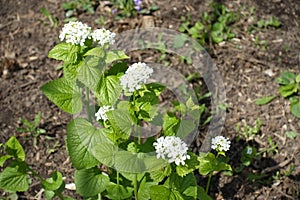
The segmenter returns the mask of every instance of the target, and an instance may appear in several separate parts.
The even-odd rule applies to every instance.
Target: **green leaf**
[[[247,146],[242,152],[242,156],[240,160],[244,166],[249,166],[252,162],[256,155],[257,151],[257,149],[253,147],[249,146]],[[252,151],[250,155],[249,149],[252,149],[250,150]]]
[[[59,78],[59,79],[54,80],[47,83],[41,87],[42,92],[46,95],[45,96],[61,109],[66,112],[73,114],[78,113],[82,108],[81,93],[81,89],[77,86],[75,81],[70,81],[63,78]]]
[[[232,169],[230,165],[224,162],[223,161],[221,157],[220,157],[217,159],[214,154],[209,152],[209,153],[204,154],[200,154],[200,155],[198,158],[198,159],[200,163],[199,167],[199,171],[201,175],[206,175],[211,172],[218,171],[232,171]]]
[[[121,172],[130,173],[141,173],[145,172],[146,168],[145,164],[143,160],[143,156],[140,152],[139,154],[142,156],[138,156],[138,154],[137,153],[133,153],[126,151],[120,151],[116,153],[115,166],[116,170]]]
[[[77,60],[78,55],[77,55],[80,50],[80,47],[78,46],[72,45],[68,43],[59,43],[52,49],[50,51],[48,55],[49,58],[54,58],[52,59],[60,60],[71,63],[75,63]]]
[[[156,182],[147,182],[145,177],[140,184],[138,192],[138,198],[136,199],[141,200],[149,200],[150,198],[150,187],[159,184]]]
[[[81,66],[83,61],[80,62],[75,64],[70,63],[64,64],[63,69],[64,78],[71,81],[71,80],[75,81],[77,79],[78,71],[79,67]]]
[[[103,58],[105,55],[105,50],[104,52],[103,47],[97,47],[93,48],[87,51],[84,55],[85,56],[95,56],[101,58]]]
[[[67,149],[73,165],[75,168],[80,169],[89,168],[97,165],[99,162],[90,152],[94,145],[101,145],[101,140],[102,142],[104,136],[103,129],[98,129],[94,128],[92,124],[91,124],[86,120],[82,118],[76,118],[69,123],[67,127]]]
[[[300,101],[298,100],[297,102],[293,103],[292,102],[290,106],[291,108],[291,113],[298,118],[300,118]]]
[[[171,175],[170,179],[172,186],[173,190],[176,189],[185,200],[191,200],[196,199],[197,195],[197,184],[196,179],[193,173],[191,173],[183,177],[181,177],[174,173],[174,174]]]
[[[226,39],[224,33],[216,31],[215,31],[211,33],[212,39],[214,43],[219,43],[225,40]]]
[[[0,167],[3,167],[4,164],[6,160],[7,160],[13,157],[14,156],[8,155],[3,155],[5,156],[1,156],[0,159]]]
[[[116,76],[108,76],[106,77],[102,77],[97,87],[96,95],[102,105],[112,105],[118,100],[120,96],[122,91],[122,87],[120,84],[119,78]]]
[[[165,166],[167,162],[161,159],[157,159],[155,155],[150,155],[143,153],[133,153],[126,151],[120,151],[116,153],[115,158],[115,166],[114,166],[117,171],[128,173],[141,173],[153,171],[161,168]]]
[[[173,47],[175,48],[179,48],[183,47],[187,39],[187,36],[183,34],[179,34],[175,35],[173,43]]]
[[[213,24],[212,28],[212,32],[223,32],[224,28],[225,30],[225,25],[222,23],[217,22]]]
[[[214,169],[214,171],[232,171],[232,169],[230,165],[226,163],[222,162],[220,163],[218,163]]]
[[[110,199],[117,200],[126,199],[132,197],[133,189],[128,187],[126,188],[122,185],[118,185],[114,183],[111,182],[107,187],[107,193],[106,197],[108,197]]]
[[[298,74],[295,79],[298,84],[300,81],[300,74]]]
[[[255,103],[258,105],[264,105],[272,101],[276,96],[266,96],[268,97],[263,97],[256,100]]]
[[[176,166],[176,173],[180,176],[182,177],[187,175],[188,174],[192,172],[196,169],[198,168],[199,164],[198,157],[197,155],[193,153],[189,153],[190,157],[190,159],[185,160],[185,165],[182,165]]]
[[[294,81],[296,77],[296,75],[292,72],[282,72],[280,76],[280,78],[279,76],[276,80],[279,84],[284,85],[289,85],[290,83],[294,83]]]
[[[204,188],[203,188],[200,186],[198,186],[197,189],[197,199],[202,200],[212,200],[212,198],[205,192]]]
[[[128,139],[131,133],[133,125],[134,124],[132,120],[130,115],[129,110],[126,110],[116,109],[106,113],[109,121],[110,121],[111,125],[114,130],[114,132],[118,134],[118,138],[126,140]]]
[[[199,171],[201,175],[205,175],[209,174],[209,173],[214,171],[214,168],[216,164],[216,160],[215,155],[209,152],[209,153],[202,155],[200,155],[200,157],[198,159],[200,163],[199,167]]]
[[[267,26],[272,26],[276,28],[280,27],[281,26],[281,22],[275,17],[271,17],[269,21],[267,21]]]
[[[26,168],[27,170],[27,165],[23,162],[14,162],[9,166],[4,169],[0,174],[0,188],[11,191],[26,191],[29,187],[27,177]]]
[[[146,121],[150,121],[154,118],[157,113],[157,106],[156,106],[159,102],[158,103],[158,98],[155,94],[154,92],[144,92],[142,96],[136,99],[135,104],[139,111],[138,112],[138,118]]]
[[[131,181],[134,181],[135,177],[137,181],[140,182],[145,177],[145,173],[136,173],[138,174],[134,173],[126,173],[122,172],[121,175],[125,177],[127,179]]]
[[[25,161],[25,153],[23,148],[16,138],[17,137],[13,136],[6,142],[5,147],[5,148],[9,156],[14,156],[12,157],[22,160],[20,161]]]
[[[122,51],[118,50],[112,50],[108,52],[107,53],[105,62],[108,64],[113,62],[116,61],[130,58]]]
[[[119,63],[114,63],[108,71],[108,76],[112,75],[116,75],[116,76],[120,74],[124,74],[126,71],[128,67],[127,66],[127,62],[117,62]]]
[[[92,155],[103,164],[109,167],[113,167],[115,163],[115,155],[118,150],[118,147],[113,144],[112,142],[105,138],[102,138],[102,142],[97,145],[93,145],[91,148]]]
[[[166,86],[162,84],[158,83],[148,83],[150,84],[145,84],[146,89],[149,91],[150,91],[154,92],[156,96],[159,96],[166,88]]]
[[[295,139],[299,134],[296,132],[291,131],[287,131],[286,134],[287,137],[291,139]]]
[[[163,181],[163,180],[165,177],[170,175],[172,171],[171,165],[169,163],[167,166],[158,170],[154,171],[153,170],[150,174],[151,179],[155,182],[159,182]]]
[[[65,189],[65,182],[62,180],[61,182],[59,177],[59,179],[56,178],[57,182],[56,180],[55,186],[58,182],[62,183],[58,186],[58,188],[54,190],[46,190],[45,188],[44,193],[45,199],[49,200],[53,200],[55,197],[59,197],[60,193],[61,195]],[[68,197],[64,197],[63,199],[68,199]],[[53,186],[49,186],[50,188]],[[53,181],[52,179],[51,181]],[[60,178],[60,175],[59,176]]]
[[[54,191],[60,188],[60,187],[63,183],[62,176],[63,175],[59,172],[56,171],[52,173],[52,177],[42,181],[42,185],[44,189],[50,191]]]
[[[100,170],[96,167],[93,168],[80,170],[76,170],[74,179],[75,177],[76,192],[82,196],[87,197],[95,196],[96,195],[104,191],[106,188],[109,182],[109,177],[105,175],[102,174]]]
[[[292,84],[281,86],[279,89],[280,94],[284,97],[286,97],[290,96],[295,93],[297,92],[298,88],[297,89],[297,84],[293,83]]]
[[[41,118],[41,112],[40,112],[36,115],[35,116],[33,123],[34,128],[37,128],[40,122]]]
[[[180,120],[178,119],[177,118],[174,114],[170,113],[166,113],[164,116],[163,121],[163,127],[164,135],[167,136],[174,136],[176,133],[180,124],[179,123]]]
[[[97,90],[97,86],[100,82],[101,77],[103,73],[103,69],[105,68],[105,64],[103,59],[95,56],[87,56],[84,61],[80,67],[78,73],[78,80],[82,82],[85,86],[89,87],[91,90],[95,92]]]
[[[151,200],[171,200],[171,191],[166,187],[161,185],[154,185],[156,186],[151,186],[150,189],[150,194]],[[174,198],[174,196],[172,196],[173,200]]]
[[[55,196],[56,196],[54,191],[45,190],[44,192],[44,196],[46,200],[51,200],[55,198]]]
[[[155,185],[150,187],[150,194],[151,200],[184,200],[184,199],[180,194],[179,192],[175,190],[171,190],[164,186],[160,185]]]
[[[189,134],[193,132],[196,127],[193,121],[194,120],[181,120],[179,126],[177,133],[176,131],[176,136],[182,138],[186,138]]]

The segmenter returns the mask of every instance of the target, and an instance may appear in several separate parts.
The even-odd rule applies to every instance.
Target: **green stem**
[[[213,173],[214,172],[210,172],[208,180],[206,187],[206,194],[208,194],[208,192],[211,180]]]
[[[88,121],[91,122],[92,122],[91,114],[90,109],[90,105],[89,92],[90,92],[88,87],[85,87],[86,91],[86,108],[88,117]]]
[[[64,199],[63,195],[59,193],[59,194],[56,195],[59,197],[59,199],[63,200]]]
[[[119,172],[117,170],[117,184],[119,187]]]
[[[28,165],[27,168],[34,176],[38,178],[41,182],[45,180],[30,167]]]
[[[137,200],[138,189],[137,182],[137,174],[135,174],[134,179],[134,195],[136,200]]]
[[[138,187],[137,183],[138,185],[137,181],[138,183],[137,178],[137,174],[135,174],[134,177],[134,195],[136,200],[137,200]],[[135,147],[136,148],[135,150],[136,154],[138,150],[136,144]],[[139,138],[138,141],[139,143]],[[136,130],[135,132],[137,132]]]

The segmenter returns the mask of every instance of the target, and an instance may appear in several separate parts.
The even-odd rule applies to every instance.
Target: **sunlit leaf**
[[[258,105],[264,105],[272,101],[276,96],[269,96],[267,97],[263,97],[256,100],[255,103]]]

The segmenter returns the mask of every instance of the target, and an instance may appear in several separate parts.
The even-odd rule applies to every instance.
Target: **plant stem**
[[[117,184],[119,187],[119,172],[117,170]]]
[[[88,117],[88,121],[91,122],[92,122],[92,120],[90,110],[90,105],[89,92],[90,92],[88,87],[85,87],[86,91],[86,108]]]
[[[30,172],[32,172],[33,175],[38,178],[41,182],[45,180],[44,179],[30,167],[28,165],[27,168]]]
[[[138,191],[137,186],[137,174],[135,174],[134,179],[134,195],[136,200],[137,200],[137,195]]]
[[[138,184],[137,186],[138,182],[137,184],[138,181],[137,180],[137,175],[135,172],[134,177],[134,195],[136,200],[137,200],[138,188]],[[135,145],[135,152],[137,153],[138,152],[137,145]],[[139,140],[140,136],[138,136],[138,142],[140,145]],[[138,128],[139,127],[135,127],[136,131]],[[137,131],[134,132],[137,133]]]
[[[206,194],[208,194],[208,192],[211,180],[213,172],[210,172],[208,180],[206,187]]]

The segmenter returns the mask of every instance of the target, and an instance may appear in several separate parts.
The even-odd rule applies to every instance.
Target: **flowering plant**
[[[61,109],[70,114],[78,114],[85,112],[88,116],[73,118],[67,126],[67,149],[73,165],[76,169],[75,176],[76,192],[84,197],[105,197],[109,199],[131,199],[133,195],[138,200],[151,199],[195,199],[210,198],[207,194],[212,174],[216,171],[231,170],[231,166],[224,162],[225,151],[229,150],[230,142],[221,136],[213,139],[212,148],[216,150],[217,156],[212,153],[200,153],[200,155],[188,151],[188,146],[184,139],[198,127],[192,119],[200,119],[202,107],[193,102],[192,97],[187,97],[177,108],[171,109],[162,114],[158,108],[160,94],[167,88],[163,85],[156,82],[148,83],[150,77],[154,75],[154,70],[145,63],[139,62],[127,67],[127,63],[122,61],[129,58],[123,51],[109,49],[110,45],[114,44],[115,34],[105,29],[94,30],[80,22],[70,22],[64,26],[59,38],[62,42],[56,45],[49,53],[50,58],[63,61],[63,77],[49,82],[41,87],[42,92],[55,104]],[[67,199],[61,195],[65,185],[60,172],[54,172],[51,178],[44,179],[36,174],[25,162],[24,151],[14,137],[5,145],[8,155],[1,160],[12,158],[16,161],[0,174],[0,187],[9,190],[25,191],[28,187],[27,173],[40,178],[47,199],[52,199],[57,196],[61,199]],[[210,175],[206,190],[197,185],[197,181],[193,172],[198,170],[201,175]],[[161,127],[161,129],[149,135],[147,131],[149,127]],[[182,116],[177,116],[178,111]],[[15,181],[10,181],[13,176]],[[21,175],[19,169],[23,170]]]

